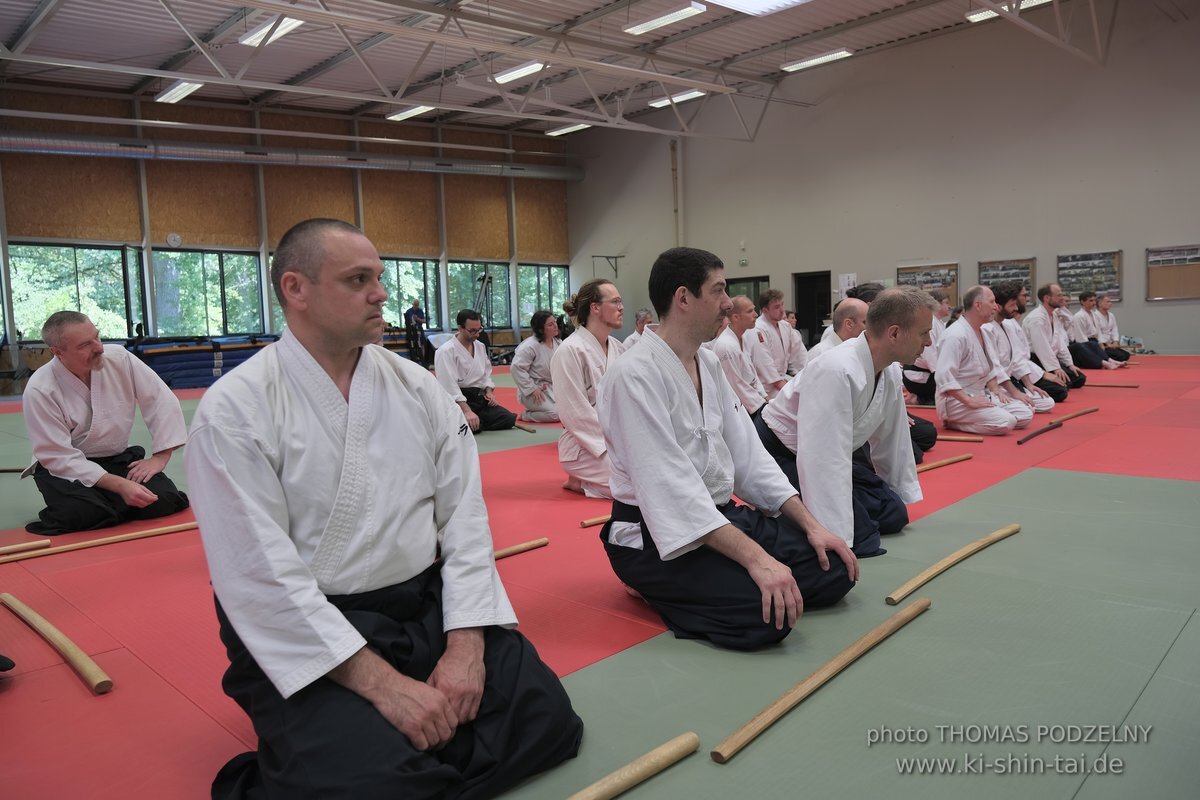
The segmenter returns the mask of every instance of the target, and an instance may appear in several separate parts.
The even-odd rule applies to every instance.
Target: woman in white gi
[[[519,402],[526,408],[520,418],[532,422],[556,422],[560,419],[555,405],[550,365],[553,356],[560,343],[558,339],[558,324],[549,310],[538,310],[532,315],[531,322],[532,335],[521,342],[515,350],[511,366],[511,373],[517,386]]]
[[[661,320],[658,332],[647,330],[638,345],[617,361],[603,383],[598,408],[612,459],[613,514],[600,535],[617,578],[642,595],[678,637],[705,639],[725,648],[750,649],[781,641],[796,623],[804,607],[821,607],[841,600],[858,577],[858,561],[843,540],[822,526],[809,512],[761,444],[748,415],[725,378],[717,355],[699,346],[712,338],[730,307],[722,264],[711,252],[676,247],[661,254],[651,269],[648,294]],[[732,503],[733,493],[754,508]]]
[[[564,308],[579,324],[557,350],[551,361],[553,394],[564,430],[558,442],[559,459],[568,477],[562,488],[598,498],[612,498],[609,486],[610,466],[604,436],[595,407],[600,380],[625,348],[611,333],[621,327],[624,307],[616,286],[606,279],[595,279],[584,284],[570,300],[564,303]]]

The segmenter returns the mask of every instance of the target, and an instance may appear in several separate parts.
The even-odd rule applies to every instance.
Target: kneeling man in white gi
[[[383,267],[375,248],[357,228],[337,220],[308,220],[286,232],[273,258],[272,281],[288,324],[283,336],[215,384],[204,396],[194,419],[186,464],[213,584],[222,639],[231,658],[223,688],[249,714],[258,736],[258,752],[239,755],[219,771],[212,797],[345,798],[488,798],[577,753],[583,728],[558,680],[523,636],[495,567],[475,441],[460,409],[424,368],[373,344],[383,333]]]
[[[982,435],[1004,435],[1017,428],[1024,428],[1031,422],[1034,413],[1031,401],[1013,387],[982,328],[985,323],[993,320],[997,309],[993,290],[979,285],[969,288],[963,298],[963,311],[960,319],[948,327],[939,345],[938,362],[935,376],[937,384],[936,403],[938,416],[945,427]]]
[[[678,247],[660,255],[650,271],[649,297],[662,322],[611,367],[603,380],[597,405],[612,464],[613,515],[600,534],[615,574],[657,610],[677,637],[706,639],[722,647],[749,649],[781,641],[797,622],[804,607],[822,607],[839,601],[858,578],[858,561],[842,537],[827,530],[812,516],[760,442],[751,421],[725,377],[716,355],[699,347],[713,336],[731,309],[722,262],[710,252]],[[734,493],[757,510],[731,502]]]
[[[772,454],[819,522],[842,536],[860,558],[882,554],[880,535],[898,533],[909,521],[906,504],[922,500],[903,396],[901,364],[910,363],[929,343],[936,300],[918,288],[906,287],[884,290],[868,307],[863,304],[865,331],[812,359],[800,375],[792,379],[755,424],[766,449]],[[841,305],[862,302],[846,298]]]

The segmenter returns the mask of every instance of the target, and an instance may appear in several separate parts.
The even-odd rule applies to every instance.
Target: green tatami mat
[[[1094,776],[1088,777],[1077,797],[1081,800],[1105,800],[1109,798],[1183,798],[1200,796],[1200,774],[1195,761],[1200,751],[1200,615],[1193,615],[1125,721],[1127,725],[1153,726],[1148,745],[1127,745],[1119,751],[1125,757],[1124,774],[1117,780]],[[1117,754],[1119,745],[1110,745],[1109,755]]]
[[[1085,789],[1150,797],[1194,796],[1189,772],[1195,751],[1200,640],[1184,581],[1162,580],[1160,558],[1175,572],[1197,574],[1200,555],[1186,544],[1168,505],[1187,513],[1186,491],[1195,485],[1151,480],[1110,484],[1102,476],[1040,471],[1020,476],[918,522],[908,536],[886,539],[889,555],[865,561],[863,581],[838,608],[808,614],[782,647],[751,654],[726,652],[665,634],[566,677],[564,682],[587,728],[580,757],[506,795],[515,798],[564,797],[683,731],[700,734],[702,750],[628,795],[634,798],[809,798],[1072,798],[1084,784],[1079,758],[1092,769],[1098,758],[1120,758],[1140,782],[1125,784],[1123,775],[1092,775]],[[708,751],[753,715],[892,613],[882,598],[923,567],[1012,520],[1026,529],[963,562],[909,597],[931,597],[933,607],[818,691],[724,766],[711,762]],[[1135,526],[1096,523],[1112,514],[1116,484],[1162,505]],[[1110,743],[1096,726],[1155,725],[1149,743]],[[1035,507],[1056,497],[1088,512],[1046,524],[1047,512]],[[914,768],[939,769],[950,774],[902,774],[897,758],[958,759]],[[1140,556],[1132,561],[1119,543],[1133,533],[1141,539]],[[909,734],[923,742],[867,744],[871,730],[886,739]],[[1014,517],[1008,498],[1025,509]]]
[[[486,431],[476,434],[476,444],[480,454],[496,452],[535,445],[557,442],[562,433],[562,427],[557,425],[542,425],[518,422],[534,429],[534,434],[516,428],[504,431]]]

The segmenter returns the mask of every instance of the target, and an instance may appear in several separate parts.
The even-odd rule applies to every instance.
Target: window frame
[[[266,334],[267,328],[263,305],[264,293],[269,288],[263,286],[263,275],[260,251],[237,248],[202,248],[198,247],[186,248],[154,248],[153,258],[170,254],[197,254],[201,256],[202,281],[207,285],[207,264],[203,257],[213,256],[217,258],[217,269],[221,316],[221,332],[214,333],[208,330],[203,333],[175,333],[163,335],[161,330],[156,330],[155,334],[167,338],[186,338],[205,337],[210,338],[236,336],[257,336]],[[258,282],[257,295],[254,305],[258,317],[259,329],[251,331],[230,331],[225,256],[242,256],[252,258],[254,262],[254,274]],[[158,291],[155,295],[155,309],[156,329],[160,329],[163,315],[158,304]],[[155,269],[154,279],[157,288],[158,275]],[[205,316],[207,330],[207,316],[206,311]]]

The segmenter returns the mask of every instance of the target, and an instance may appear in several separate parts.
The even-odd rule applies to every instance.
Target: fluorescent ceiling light
[[[730,9],[752,15],[759,16],[769,15],[788,8],[806,3],[811,0],[717,0],[718,4]]]
[[[640,35],[702,13],[706,12],[706,6],[698,2],[691,2],[681,8],[642,23],[625,28],[624,32],[633,35]]]
[[[162,91],[155,98],[156,102],[169,103],[175,103],[183,99],[203,86],[204,84],[200,82],[193,82],[182,80],[178,80]]]
[[[669,105],[673,102],[677,104],[701,97],[705,96],[706,92],[694,89],[672,95],[670,98],[662,98],[650,101],[649,106],[657,108],[662,108]]]
[[[543,62],[535,61],[530,61],[496,74],[494,77],[496,83],[503,84],[508,83],[540,71],[544,66]]]
[[[274,25],[277,18],[272,16],[269,20],[239,38],[239,43],[250,46],[258,46]],[[302,20],[284,17],[275,28],[274,32],[266,42],[267,45],[273,42],[303,24]]]
[[[846,48],[842,48],[837,50],[819,55],[799,60],[781,65],[781,69],[785,71],[792,72],[815,66],[848,57],[853,56],[853,51]]]
[[[386,115],[387,119],[393,121],[402,121],[421,114],[434,110],[435,107],[427,106],[415,106],[407,109]]]
[[[546,131],[546,135],[551,136],[556,136],[563,135],[592,127],[590,124],[578,123],[576,124],[572,124],[555,129]]]
[[[989,9],[982,8],[968,12],[964,15],[969,22],[979,22],[998,17],[997,13]],[[1051,0],[1021,0],[1019,7],[1020,10],[1024,10],[1051,2]],[[1015,7],[1015,3],[1009,2],[1000,5],[1007,11],[1013,11]]]

